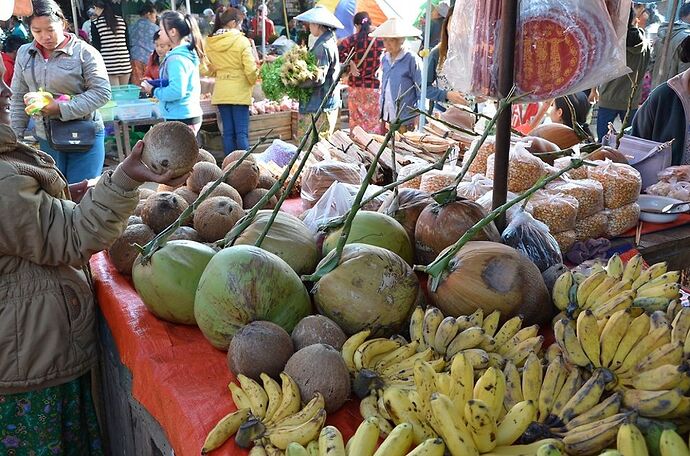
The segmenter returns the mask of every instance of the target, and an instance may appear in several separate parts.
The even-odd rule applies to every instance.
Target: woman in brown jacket
[[[5,66],[0,62],[0,199],[0,346],[0,454],[48,454],[83,455],[103,454],[90,391],[90,371],[97,363],[94,297],[83,271],[91,255],[110,246],[121,234],[138,201],[138,188],[145,180],[174,185],[183,182],[182,178],[170,182],[170,175],[154,175],[140,160],[143,143],[137,144],[132,152],[115,170],[104,173],[94,187],[87,190],[85,182],[68,187],[64,178],[49,155],[20,143],[9,125],[11,89],[2,81]],[[74,189],[83,194],[79,204],[69,200],[71,190],[75,196]]]

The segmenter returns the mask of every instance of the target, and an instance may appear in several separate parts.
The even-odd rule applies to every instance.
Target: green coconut
[[[175,323],[186,324],[195,324],[194,305],[197,286],[204,270],[211,259],[216,253],[214,249],[202,243],[188,240],[173,240],[165,243],[163,247],[154,253],[149,262],[142,264],[140,256],[135,262],[132,272],[132,276],[135,288],[146,306],[158,318]]]
[[[410,265],[398,255],[384,248],[359,243],[345,245],[338,265],[318,281],[313,290],[314,299],[319,312],[337,323],[346,334],[350,335],[365,329],[371,329],[374,335],[387,337],[397,333],[403,328],[414,307],[419,291],[419,283],[416,275]],[[320,262],[325,265],[335,254],[334,250]]]
[[[278,256],[290,265],[298,275],[309,274],[314,271],[320,258],[315,238],[311,231],[299,218],[284,212],[278,212],[276,217],[261,245],[262,248]],[[266,225],[272,214],[271,210],[260,210],[253,222],[235,241],[235,245],[253,245],[264,230]]]
[[[216,348],[227,350],[234,334],[245,325],[256,320],[270,321],[290,332],[300,320],[311,313],[311,304],[309,296],[299,277],[290,266],[278,256],[263,249],[247,245],[234,245],[219,252],[212,258],[201,277],[197,290],[194,307],[194,313],[198,325],[204,335]]]
[[[395,253],[404,259],[408,264],[412,264],[414,256],[414,249],[405,228],[395,219],[385,214],[371,211],[358,211],[354,218],[346,243],[348,244],[359,243],[381,247]],[[342,232],[342,227],[330,232],[325,239],[323,245],[323,255],[325,256],[336,247]]]

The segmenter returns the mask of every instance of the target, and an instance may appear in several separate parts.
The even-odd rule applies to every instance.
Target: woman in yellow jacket
[[[226,155],[237,149],[245,150],[249,148],[249,106],[252,102],[252,90],[258,75],[258,68],[250,41],[241,33],[241,26],[244,16],[239,9],[229,7],[217,13],[213,32],[206,42],[210,73],[216,80],[211,102],[218,107],[222,123],[224,150]]]

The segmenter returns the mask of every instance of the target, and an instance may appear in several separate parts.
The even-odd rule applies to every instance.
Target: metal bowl
[[[645,211],[645,209],[655,211],[659,211],[668,205],[681,202],[681,200],[667,197],[652,195],[640,195],[638,202],[641,211],[640,214],[640,218],[642,221],[661,224],[673,222],[679,217],[679,213],[673,213],[665,214]]]

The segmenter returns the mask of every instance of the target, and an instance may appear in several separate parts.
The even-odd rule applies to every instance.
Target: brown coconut
[[[204,149],[199,148],[199,154],[197,157],[197,163],[202,161],[210,163],[215,164],[217,165],[217,161],[215,157],[211,153]]]
[[[201,242],[202,240],[200,236],[197,231],[193,228],[188,226],[181,226],[172,233],[168,239],[169,241],[176,240],[188,240],[192,241]]]
[[[144,223],[140,216],[133,215],[128,218],[127,226],[128,225],[142,224]]]
[[[175,190],[176,188],[180,188],[179,187],[175,187],[164,184],[159,184],[157,187],[157,188],[156,192],[160,193],[161,192],[171,192]]]
[[[156,193],[154,190],[146,188],[140,188],[139,191],[139,198],[140,200],[144,200],[148,198],[150,196]]]
[[[276,179],[272,176],[268,174],[264,173],[260,173],[259,180],[256,188],[271,189],[274,184],[276,183]]]
[[[190,205],[198,198],[198,194],[190,189],[188,186],[181,186],[173,191],[173,193],[177,194],[183,197],[188,204]]]
[[[350,394],[350,375],[339,350],[325,344],[313,344],[301,349],[292,355],[285,366],[285,371],[295,382],[299,388],[303,402],[308,402],[318,392],[323,395],[325,402],[325,409],[329,414],[339,410],[348,399]]]
[[[169,121],[156,124],[146,133],[143,140],[145,145],[142,154],[142,162],[156,174],[163,174],[172,170],[172,177],[180,177],[191,171],[199,155],[199,149],[194,132],[185,123],[174,121]]]
[[[261,188],[255,188],[243,196],[243,209],[250,209],[256,205],[268,192],[268,190]],[[263,209],[274,209],[277,203],[277,199],[274,194],[267,202]]]
[[[225,183],[220,183],[211,193],[208,197],[224,196],[232,198],[236,202],[240,205],[242,205],[243,201],[241,196],[238,191],[231,186]],[[213,183],[209,183],[203,187],[200,193],[203,194]]]
[[[311,315],[302,319],[294,328],[291,335],[295,350],[299,350],[307,346],[320,343],[325,344],[340,350],[347,338],[344,332],[334,321],[323,315]]]
[[[134,224],[126,227],[123,233],[108,250],[108,254],[115,268],[122,274],[131,275],[133,265],[135,260],[140,253],[135,244],[142,246],[154,238],[155,234],[146,224]]]
[[[245,150],[236,150],[225,156],[221,168],[226,169],[227,165],[231,163],[240,159],[246,152]],[[254,156],[250,155],[245,158],[245,161],[255,161]]]
[[[267,321],[254,321],[241,328],[233,337],[228,348],[227,360],[230,369],[235,375],[243,374],[260,382],[260,373],[265,373],[272,377],[277,378],[294,352],[292,340],[287,332],[281,327],[274,323]]]
[[[242,207],[231,198],[219,196],[207,199],[200,204],[194,215],[194,226],[202,239],[208,242],[214,242],[224,237],[227,233],[244,214]]]
[[[147,200],[148,199],[141,199],[137,204],[137,205],[134,210],[133,215],[138,216],[140,217]]]
[[[242,195],[246,194],[257,187],[260,174],[259,166],[253,161],[249,161],[245,160],[234,170],[226,177],[226,183],[233,187]],[[226,170],[233,165],[237,162],[232,162],[222,169]]]
[[[206,162],[199,162],[194,165],[191,173],[187,180],[186,184],[190,189],[196,193],[199,193],[204,186],[210,182],[216,181],[223,176],[223,172],[217,165]]]
[[[141,214],[142,219],[155,233],[159,233],[175,221],[185,209],[189,206],[182,196],[171,192],[162,192],[153,195],[146,200],[142,209]]]

